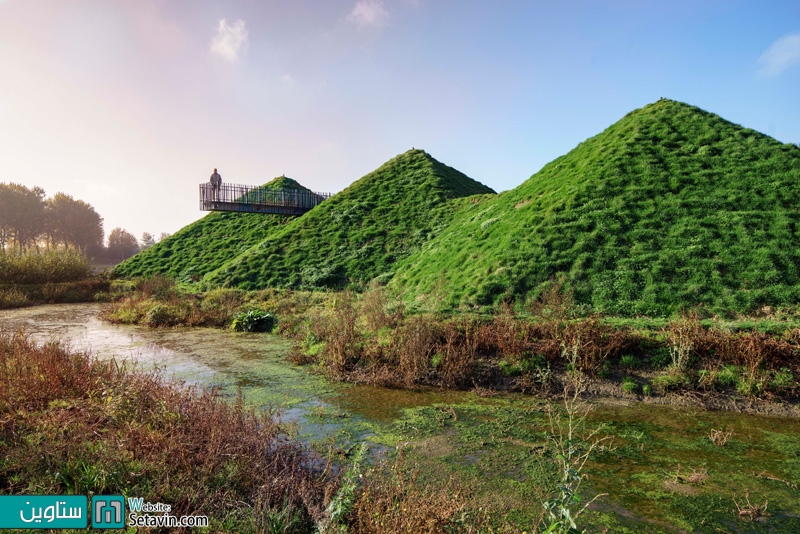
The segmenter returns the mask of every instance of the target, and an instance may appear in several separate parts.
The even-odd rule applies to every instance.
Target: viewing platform
[[[262,186],[254,186],[223,183],[217,190],[209,183],[201,183],[199,187],[200,199],[200,210],[207,211],[245,212],[297,216],[302,215],[325,200],[331,197],[331,193],[319,193],[301,189],[272,189]]]

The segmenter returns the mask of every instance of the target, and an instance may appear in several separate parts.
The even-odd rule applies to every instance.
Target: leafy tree
[[[0,246],[4,247],[9,244],[15,244],[22,250],[30,245],[36,245],[36,240],[44,229],[44,204],[45,191],[39,187],[29,188],[21,184],[9,183],[0,183]]]
[[[47,200],[47,230],[51,244],[55,246],[61,244],[74,247],[84,252],[91,248],[96,248],[102,245],[103,239],[103,220],[91,205],[81,200],[75,200],[72,196],[62,193],[58,193],[52,198]]]
[[[135,236],[126,230],[119,227],[113,229],[109,235],[108,242],[108,249],[110,256],[114,259],[118,259],[123,260],[139,252],[139,245]]]

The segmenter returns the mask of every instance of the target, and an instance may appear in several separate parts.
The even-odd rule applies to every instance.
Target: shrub
[[[671,356],[669,348],[665,347],[660,347],[651,354],[649,362],[651,368],[656,369],[664,369],[669,365],[671,360]]]
[[[17,288],[12,287],[10,288],[0,288],[0,309],[7,309],[23,307],[30,304],[30,303],[26,295]]]
[[[643,395],[648,396],[652,396],[653,394],[652,388],[650,384],[646,384],[642,386],[642,391]]]
[[[151,327],[170,326],[174,321],[171,313],[167,306],[160,304],[156,304],[147,310],[143,319],[143,323],[147,326]]]
[[[136,285],[136,289],[147,297],[163,301],[175,298],[177,292],[175,280],[164,275],[158,274],[151,277],[139,280]]]
[[[639,385],[633,377],[627,376],[623,378],[621,386],[624,392],[631,394],[637,394],[639,390]]]
[[[231,324],[231,329],[235,331],[252,332],[271,332],[277,325],[277,318],[270,313],[259,310],[250,310],[238,313],[235,315]]]
[[[736,385],[736,391],[742,395],[751,396],[756,396],[763,391],[765,379],[761,376],[758,377],[742,376]]]
[[[562,327],[560,332],[546,331],[538,333],[546,338],[555,335],[555,339],[561,340],[561,357],[567,357],[577,370],[591,375],[596,374],[607,358],[616,356],[631,347],[635,340],[627,328],[613,328],[602,323],[598,317],[593,316],[582,320],[568,323]]]
[[[607,379],[611,377],[611,366],[607,360],[603,364],[597,372],[597,376],[600,378]]]
[[[635,369],[639,368],[640,364],[639,360],[636,356],[628,354],[623,354],[620,359],[620,364],[623,368],[630,369]]]
[[[237,289],[223,288],[218,288],[207,292],[204,296],[203,301],[203,307],[224,312],[231,316],[242,304],[245,296],[245,292]]]
[[[696,340],[701,335],[703,328],[696,313],[687,314],[683,313],[680,319],[671,321],[666,330],[669,341],[669,348],[672,367],[680,371],[686,371],[689,367],[690,363],[690,359],[695,349]]]
[[[405,451],[401,448],[393,465],[383,464],[366,472],[361,486],[355,493],[352,508],[346,516],[348,528],[339,531],[363,534],[408,533],[491,532],[487,514],[470,514],[467,509],[468,494],[457,481],[451,479],[446,492],[418,481],[418,469],[410,470],[404,466]]]
[[[740,368],[734,365],[724,365],[718,372],[715,379],[716,383],[723,387],[732,386],[736,385],[741,375],[741,371]]]
[[[773,379],[770,382],[770,386],[777,391],[781,392],[789,390],[795,387],[795,379],[791,370],[787,368],[783,368],[774,373]]]
[[[665,392],[670,391],[682,390],[691,387],[691,380],[686,374],[676,369],[672,369],[671,371],[653,378],[652,385],[660,389]]]
[[[518,376],[523,373],[518,363],[513,363],[503,360],[498,363],[498,366],[504,375],[511,377]]]

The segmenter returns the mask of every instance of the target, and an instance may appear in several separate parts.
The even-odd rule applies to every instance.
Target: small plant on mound
[[[631,376],[627,376],[622,380],[622,384],[621,386],[624,392],[631,394],[637,394],[639,391],[639,386],[635,379]]]
[[[622,367],[630,370],[639,368],[640,364],[639,360],[635,355],[626,354],[621,356],[620,360],[620,364]]]
[[[231,325],[231,329],[235,331],[250,332],[270,332],[274,329],[278,322],[276,317],[270,313],[259,310],[248,310],[236,314],[233,319]]]
[[[703,330],[696,313],[682,314],[681,318],[675,321],[672,321],[666,331],[669,341],[669,348],[672,361],[671,368],[676,371],[685,372],[689,367],[690,363],[690,359],[695,348],[694,340],[699,337],[699,332]]]
[[[773,378],[770,383],[770,386],[774,389],[779,392],[787,391],[793,388],[795,383],[794,375],[790,369],[786,368],[782,368],[780,371],[776,371]]]
[[[740,369],[734,365],[724,365],[716,375],[715,380],[720,386],[724,387],[736,385],[739,380],[741,373]]]
[[[667,367],[671,361],[671,357],[669,348],[665,347],[660,347],[655,349],[650,356],[649,364],[652,369],[662,369]]]

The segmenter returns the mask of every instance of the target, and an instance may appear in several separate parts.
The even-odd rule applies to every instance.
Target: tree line
[[[89,256],[117,261],[124,259],[156,243],[155,237],[148,233],[143,234],[141,242],[129,232],[121,228],[115,228],[109,233],[108,246],[104,247],[104,236],[103,219],[89,203],[60,192],[49,198],[41,187],[35,186],[30,188],[21,184],[0,182],[0,251],[21,252],[46,249],[75,249]],[[162,232],[161,240],[170,235]]]
[[[0,248],[22,251],[33,248],[74,248],[86,253],[93,247],[103,247],[103,220],[90,204],[63,193],[58,193],[50,198],[45,198],[45,191],[39,187],[29,188],[21,184],[9,183],[0,183]]]

